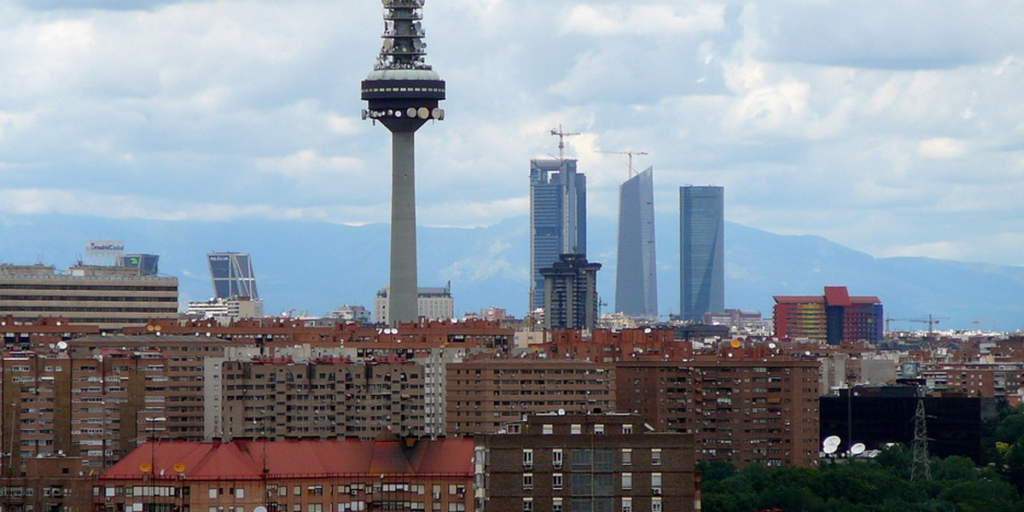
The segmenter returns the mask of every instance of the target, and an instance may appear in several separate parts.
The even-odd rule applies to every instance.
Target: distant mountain
[[[298,221],[173,222],[46,216],[42,217],[0,217],[0,263],[46,262],[65,268],[83,253],[86,239],[123,239],[129,251],[161,254],[161,272],[180,278],[182,301],[205,300],[213,293],[204,254],[211,251],[231,250],[252,253],[260,291],[269,313],[295,309],[321,315],[342,304],[361,304],[371,308],[374,294],[386,282],[389,234],[387,225],[350,226]],[[855,295],[877,295],[883,300],[887,313],[894,318],[945,317],[939,327],[1024,330],[1024,268],[947,261],[925,258],[875,258],[815,236],[783,236],[727,222],[726,306],[758,310],[770,317],[774,294],[820,294],[825,285],[847,285]],[[458,313],[496,305],[521,315],[525,312],[529,283],[528,220],[517,217],[483,229],[419,228],[420,285],[437,287],[451,280]],[[679,310],[678,225],[658,219],[659,302],[662,313]],[[614,304],[615,260],[615,224],[592,218],[589,227],[589,259],[605,264],[598,277],[603,302]],[[923,328],[923,324],[894,322],[894,328]]]

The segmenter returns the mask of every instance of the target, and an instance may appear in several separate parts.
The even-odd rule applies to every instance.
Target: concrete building
[[[681,296],[680,315],[683,320],[700,321],[703,314],[725,311],[724,262],[724,188],[715,186],[685,186],[680,188],[680,242]]]
[[[363,441],[351,439],[267,441],[259,440],[236,440],[232,442],[160,442],[140,447],[100,477],[94,498],[94,512],[146,511],[151,512],[179,510],[204,511],[212,510],[251,511],[260,507],[279,512],[340,512],[381,510],[446,511],[473,511],[474,444],[472,439],[402,439],[391,434],[382,434],[377,440]]]
[[[392,134],[392,204],[390,258],[390,287],[389,318],[395,325],[418,321],[417,297],[418,284],[417,259],[415,195],[415,132],[429,120],[440,121],[444,119],[444,111],[438,105],[446,96],[445,83],[425,60],[424,31],[421,24],[423,1],[385,1],[383,45],[373,71],[361,85],[362,99],[368,101],[368,109],[363,111],[363,118],[381,122]]]
[[[132,325],[145,324],[150,318],[176,318],[178,313],[178,278],[143,276],[138,268],[111,266],[93,266],[77,265],[64,272],[57,272],[53,266],[36,265],[28,266],[0,265],[0,317],[8,316],[19,322],[31,322],[40,317],[60,317],[77,324],[93,324],[104,330],[113,330]]]
[[[573,159],[551,159],[547,160],[530,160],[530,179],[531,267],[530,310],[545,307],[545,279],[540,270],[554,266],[562,254],[587,254],[586,217],[586,176],[577,172],[577,161]]]
[[[874,296],[851,296],[846,287],[832,286],[826,288],[823,296],[775,296],[774,316],[775,336],[779,338],[807,338],[826,342],[831,345],[837,345],[841,343],[862,341],[879,342],[883,340],[884,332],[884,314],[881,300]]]
[[[584,254],[562,254],[552,266],[539,270],[545,281],[544,294],[544,329],[586,329],[591,330],[596,327],[599,316],[599,297],[597,291],[597,273],[601,268],[601,264],[588,262]]]
[[[333,311],[330,316],[331,318],[347,322],[353,322],[359,324],[363,324],[370,323],[372,317],[371,312],[361,305],[342,305]]]
[[[207,387],[219,383],[221,388],[222,428],[224,439],[247,438],[263,438],[274,440],[293,438],[331,439],[349,437],[363,439],[373,439],[384,430],[403,436],[422,436],[426,434],[425,423],[424,368],[416,363],[400,360],[354,362],[348,359],[323,357],[297,363],[294,359],[278,357],[222,362],[219,378],[207,383]]]
[[[418,305],[418,318],[412,321],[417,322],[421,319],[429,321],[439,321],[450,320],[454,318],[454,299],[451,293],[450,283],[445,287],[425,287],[419,288]],[[390,288],[386,286],[378,292],[374,302],[374,324],[392,324],[389,303]]]
[[[620,186],[618,240],[616,271],[615,311],[623,313],[632,317],[657,320],[658,316],[654,201],[653,188],[653,167],[648,169],[632,177]]]
[[[694,446],[693,435],[649,432],[639,416],[615,414],[530,415],[524,422],[511,424],[507,433],[478,437],[475,457],[478,484],[476,496],[477,509],[489,512],[561,512],[580,511],[683,512],[701,510],[700,483],[694,472]]]
[[[262,300],[253,300],[246,297],[237,297],[239,298],[227,299],[216,298],[203,302],[189,302],[186,313],[187,315],[207,319],[213,319],[221,323],[229,323],[234,320],[246,318],[261,318],[264,314],[264,305]]]
[[[215,297],[221,299],[232,299],[243,297],[252,300],[258,300],[259,296],[256,284],[256,280],[251,257],[248,253],[227,252],[211,253],[207,255]]]
[[[499,432],[506,423],[519,421],[527,414],[555,413],[560,410],[572,413],[587,413],[611,411],[615,404],[615,382],[614,371],[610,365],[567,359],[539,358],[512,358],[470,360],[447,366],[447,435],[452,436],[464,436]]]

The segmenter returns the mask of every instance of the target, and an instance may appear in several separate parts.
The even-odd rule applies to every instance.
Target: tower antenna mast
[[[559,159],[560,161],[564,160],[564,143],[566,138],[573,136],[577,136],[582,134],[575,132],[564,132],[561,124],[559,124],[558,130],[552,129],[550,135],[559,137],[559,142],[558,146],[559,150]]]
[[[636,173],[636,172],[633,166],[633,156],[639,156],[648,155],[648,153],[641,151],[626,150],[622,151],[598,151],[598,153],[610,154],[627,155],[628,157],[628,178],[632,178]]]

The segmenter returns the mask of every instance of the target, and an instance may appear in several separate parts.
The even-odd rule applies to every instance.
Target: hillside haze
[[[124,239],[127,251],[160,254],[160,273],[180,278],[182,302],[207,299],[213,294],[204,254],[226,250],[252,253],[259,289],[269,314],[294,309],[316,315],[328,313],[341,304],[360,304],[370,308],[376,291],[387,282],[389,230],[387,225],[352,226],[296,221],[172,222],[140,220],[117,220],[60,216],[0,218],[0,263],[51,263],[64,270],[83,254],[86,239]],[[773,295],[819,295],[825,285],[847,285],[853,295],[879,295],[892,318],[942,317],[939,328],[1018,330],[1024,328],[1024,268],[947,261],[927,258],[876,258],[815,236],[783,236],[727,222],[726,241],[726,307],[759,310],[770,317]],[[420,286],[441,286],[451,281],[457,314],[496,305],[518,315],[525,314],[529,283],[528,219],[517,217],[486,228],[418,228]],[[657,242],[660,313],[679,311],[678,223],[659,222]],[[588,257],[605,265],[599,274],[599,289],[603,302],[614,305],[615,259],[615,224],[606,220],[590,219]],[[925,324],[894,321],[893,328],[922,329]]]

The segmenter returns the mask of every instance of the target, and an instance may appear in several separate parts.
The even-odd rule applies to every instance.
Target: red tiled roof
[[[345,440],[292,440],[280,441],[238,440],[228,443],[207,443],[172,441],[159,441],[145,444],[130,453],[101,476],[101,480],[139,480],[144,476],[140,468],[143,464],[153,464],[155,473],[169,479],[175,477],[174,464],[182,463],[187,480],[261,479],[265,462],[269,478],[306,478],[320,476],[348,476],[392,474],[415,475],[439,474],[472,477],[473,471],[474,442],[472,438],[420,440],[408,448],[404,439],[391,438],[374,441]]]
[[[786,304],[805,304],[810,303],[814,304],[819,303],[824,303],[826,299],[822,296],[774,296],[775,303]]]

